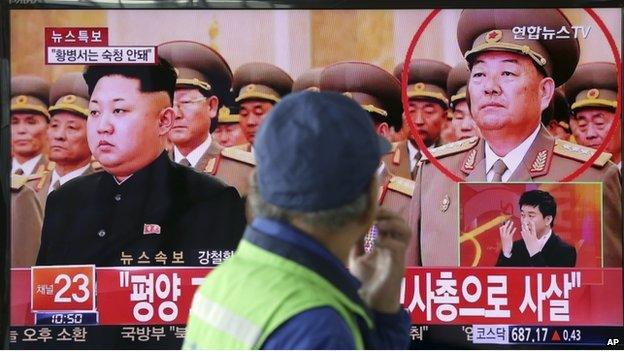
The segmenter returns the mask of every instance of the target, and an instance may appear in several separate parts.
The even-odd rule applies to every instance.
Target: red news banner
[[[401,303],[410,310],[413,324],[497,324],[619,326],[623,325],[622,269],[554,269],[448,268],[408,268],[401,293]],[[12,269],[11,283],[11,326],[29,326],[34,324],[34,312],[98,311],[100,325],[138,325],[185,324],[194,292],[211,269],[207,268],[154,267],[150,268],[137,267],[95,268],[91,266],[53,266],[28,269]]]
[[[108,46],[108,28],[104,27],[46,27],[44,32],[45,38],[45,43],[46,47],[52,47],[56,46],[61,47],[69,47]]]

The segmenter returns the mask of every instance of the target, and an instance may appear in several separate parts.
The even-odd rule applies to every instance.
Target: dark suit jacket
[[[511,258],[506,258],[501,251],[496,266],[543,267],[574,267],[576,263],[576,251],[574,247],[566,243],[553,232],[545,244],[542,250],[532,257],[530,257],[523,239],[518,240],[513,243]]]
[[[122,266],[121,253],[133,256],[132,266],[138,264],[138,258],[144,250],[152,264],[157,264],[154,258],[161,250],[167,257],[167,263],[171,265],[173,251],[184,251],[184,265],[199,265],[200,251],[213,251],[234,250],[242,236],[246,223],[243,203],[235,188],[226,185],[218,179],[172,162],[164,151],[154,162],[134,174],[119,185],[111,174],[102,172],[76,178],[50,194],[45,212],[41,246],[37,260],[37,265],[70,264],[95,264],[99,266]],[[161,234],[149,234],[146,225],[158,225]],[[152,231],[158,231],[157,226],[151,226]]]

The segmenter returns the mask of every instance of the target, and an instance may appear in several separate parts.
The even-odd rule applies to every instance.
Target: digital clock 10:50
[[[35,325],[98,325],[98,315],[97,311],[90,312],[41,312],[35,313]]]
[[[80,313],[60,313],[58,314],[53,314],[51,318],[51,323],[54,324],[68,325],[69,324],[82,324],[83,320],[83,315]]]

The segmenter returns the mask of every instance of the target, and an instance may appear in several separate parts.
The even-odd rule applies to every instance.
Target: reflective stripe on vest
[[[198,318],[203,322],[218,330],[231,336],[244,344],[250,349],[255,344],[262,333],[262,328],[254,324],[247,319],[214,302],[207,299],[200,294],[195,294],[193,299],[192,306],[190,313],[194,316]]]

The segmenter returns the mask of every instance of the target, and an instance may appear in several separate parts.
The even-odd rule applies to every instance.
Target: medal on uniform
[[[450,198],[448,194],[446,195],[445,195],[441,203],[440,207],[440,211],[442,212],[446,212],[450,206]]]

